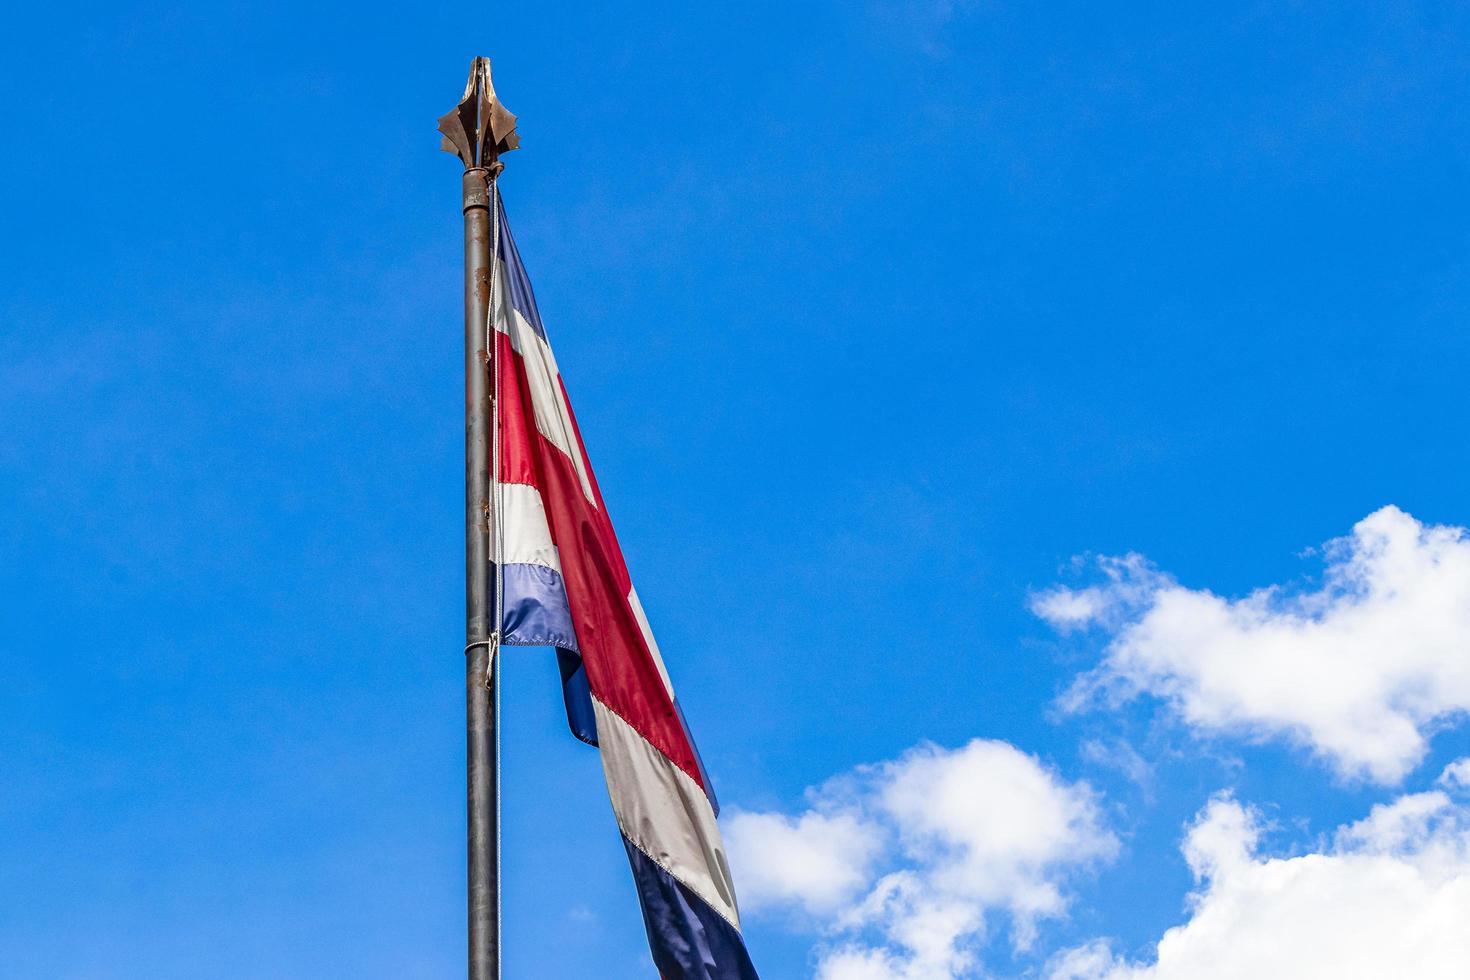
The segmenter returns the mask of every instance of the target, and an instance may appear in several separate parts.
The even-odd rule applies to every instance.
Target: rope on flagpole
[[[494,689],[492,682],[495,663],[499,650],[503,617],[503,557],[502,524],[503,495],[500,474],[501,440],[500,427],[501,372],[497,356],[495,317],[500,297],[499,269],[500,208],[498,193],[498,174],[492,173],[489,183],[492,228],[490,290],[486,319],[486,348],[491,376],[492,401],[491,412],[491,469],[489,480],[493,500],[488,531],[490,536],[494,567],[493,578],[493,617],[485,682],[487,689]],[[498,689],[495,693],[498,707]]]
[[[498,190],[498,178],[501,167],[497,163],[489,179],[492,228],[490,298],[487,308],[486,347],[492,378],[490,489],[494,500],[489,530],[494,566],[493,628],[490,634],[485,682],[493,700],[493,717],[499,720],[501,703],[499,683],[495,683],[503,622],[503,499],[501,475],[501,434],[500,430],[501,378],[495,320],[497,305],[500,301],[500,265],[499,244],[501,229],[501,211]],[[500,767],[501,747],[501,725],[494,725],[495,828],[496,832],[495,850],[497,867],[502,849],[500,810],[501,788]],[[495,947],[500,949],[501,895],[496,888]]]

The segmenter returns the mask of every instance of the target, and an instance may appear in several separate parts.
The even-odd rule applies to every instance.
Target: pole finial
[[[438,120],[438,129],[443,135],[440,148],[459,157],[467,169],[479,167],[493,167],[500,155],[519,147],[519,139],[516,130],[516,118],[497,98],[492,84],[490,60],[484,57],[475,57],[472,62],[464,95],[454,108]]]

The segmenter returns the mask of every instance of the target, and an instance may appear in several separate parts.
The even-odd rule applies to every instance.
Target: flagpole
[[[491,591],[493,504],[490,481],[493,353],[487,331],[492,277],[492,185],[503,168],[498,156],[516,147],[515,119],[495,98],[488,58],[474,58],[463,98],[439,122],[443,149],[456,154],[465,167],[461,184],[464,232],[466,648],[467,837],[468,980],[497,980],[501,977],[497,692],[499,665],[493,646],[498,642]]]

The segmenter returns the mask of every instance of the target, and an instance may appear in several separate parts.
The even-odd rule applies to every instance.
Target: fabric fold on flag
[[[497,251],[492,302],[496,367],[499,542],[502,644],[556,647],[569,725],[577,737],[599,748],[611,801],[640,897],[653,958],[663,980],[758,980],[742,938],[734,889],[717,825],[715,797],[617,542],[522,263],[497,192]]]

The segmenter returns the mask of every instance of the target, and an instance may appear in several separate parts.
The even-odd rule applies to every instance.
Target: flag
[[[500,535],[496,548],[502,644],[556,647],[570,726],[577,737],[599,748],[608,789],[641,902],[653,958],[663,980],[757,980],[741,936],[736,899],[716,821],[717,803],[626,566],[588,458],[527,277],[497,193],[493,319],[497,393],[496,502]]]

